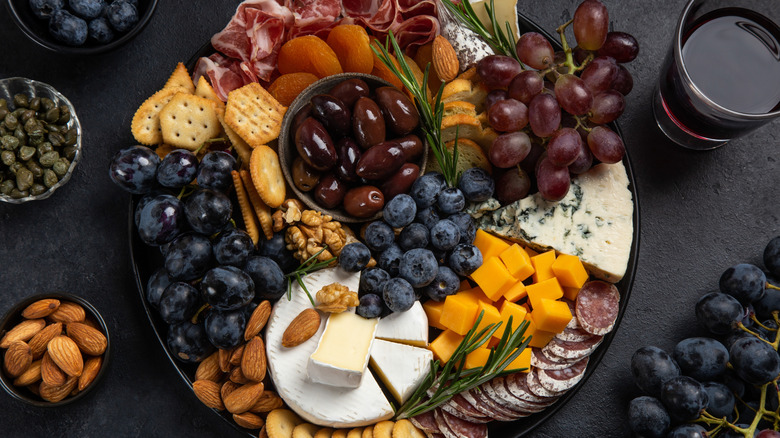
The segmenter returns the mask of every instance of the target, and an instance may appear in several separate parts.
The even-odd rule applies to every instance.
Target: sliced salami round
[[[495,403],[508,410],[514,413],[515,417],[518,418],[529,415],[525,411],[520,409],[510,402],[506,400],[501,396],[499,395],[494,387],[494,381],[497,379],[493,379],[480,385],[483,395],[488,398],[491,402]]]
[[[546,370],[558,370],[568,368],[572,363],[567,360],[555,361],[548,358],[540,349],[534,348],[532,351],[531,361],[531,365],[538,368]]]
[[[567,359],[551,353],[551,352],[543,348],[538,351],[548,360],[555,363],[565,364],[567,367],[575,362],[576,362],[580,359]]]
[[[537,376],[539,381],[542,386],[550,391],[558,392],[567,391],[574,386],[583,378],[590,357],[586,357],[567,368],[559,370],[549,370],[537,369]]]
[[[508,406],[517,411],[525,413],[529,415],[535,413],[540,412],[545,409],[548,405],[543,403],[536,403],[520,399],[511,394],[506,387],[506,379],[503,377],[493,378],[489,383],[491,387],[495,392],[496,397],[504,402]]]
[[[444,411],[435,411],[435,416],[439,425],[441,418],[456,438],[487,438],[488,431],[486,424],[477,424],[463,420]],[[447,434],[442,430],[446,437]]]
[[[556,334],[555,338],[560,340],[572,342],[576,342],[583,341],[593,336],[594,335],[586,331],[581,328],[576,328],[574,329],[566,327],[562,332]]]
[[[551,391],[542,386],[538,378],[538,369],[534,368],[531,372],[527,373],[526,382],[527,380],[528,388],[529,392],[540,397],[545,397],[549,398],[554,397],[559,397],[566,391]]]
[[[604,337],[595,335],[583,341],[574,342],[562,341],[554,338],[541,350],[545,350],[553,356],[557,356],[565,359],[574,360],[579,360],[591,354],[600,344]]]
[[[429,411],[409,418],[412,423],[429,437],[430,437],[434,434],[439,434],[440,432],[438,427],[434,416],[433,411]]]
[[[460,438],[448,425],[444,419],[444,415],[449,415],[443,410],[438,408],[433,411],[437,427],[441,434],[446,438]]]
[[[460,418],[466,421],[477,423],[485,423],[492,421],[492,417],[486,415],[481,412],[460,394],[455,394],[448,402],[441,405],[441,408],[450,414]]]
[[[581,328],[576,313],[576,307],[575,302],[567,299],[559,300],[565,302],[569,308],[572,318],[567,325],[567,328],[573,329],[577,329]]]
[[[517,413],[495,402],[485,395],[481,388],[476,388],[463,392],[462,395],[481,411],[487,415],[498,421],[512,421],[518,419]]]
[[[616,287],[612,284],[602,281],[595,280],[585,283],[581,289],[577,297],[575,307],[575,313],[582,329],[594,335],[604,335],[610,332],[614,327],[618,315],[619,309],[620,295]]]
[[[550,405],[559,397],[555,396],[541,396],[531,392],[527,380],[529,374],[533,374],[533,372],[527,373],[517,373],[506,376],[505,385],[506,388],[511,394],[519,399],[533,403],[543,405]]]

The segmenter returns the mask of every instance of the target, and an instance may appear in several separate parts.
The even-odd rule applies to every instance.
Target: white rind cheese
[[[408,344],[421,347],[426,347],[428,343],[428,335],[429,329],[427,316],[422,306],[419,301],[415,301],[412,307],[408,310],[404,312],[397,312],[380,319],[377,325],[375,336],[376,338]]]
[[[334,386],[352,388],[359,387],[367,366],[377,324],[377,318],[367,319],[350,312],[332,313],[328,318],[325,329],[316,350],[309,359],[307,368],[309,379],[313,382]]]
[[[587,172],[573,178],[569,192],[560,202],[547,202],[538,193],[496,210],[497,203],[493,200],[471,208],[472,216],[478,218],[478,227],[501,237],[524,243],[537,250],[554,249],[558,252],[578,256],[593,275],[610,282],[617,282],[625,275],[633,237],[633,201],[625,168],[622,163],[596,165]]]
[[[399,403],[403,404],[414,392],[429,372],[433,354],[430,350],[423,348],[376,339],[372,347],[370,363],[372,367],[382,380]]]

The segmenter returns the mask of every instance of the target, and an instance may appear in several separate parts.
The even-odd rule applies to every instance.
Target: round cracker
[[[261,198],[270,208],[278,208],[286,198],[286,190],[284,177],[282,173],[278,157],[275,151],[269,147],[264,145],[260,145],[253,150],[250,159],[250,172],[253,184]]]
[[[394,425],[394,421],[382,421],[375,424],[372,431],[375,438],[392,438],[392,432]]]
[[[310,423],[302,423],[294,427],[292,434],[292,438],[314,438],[317,431],[321,429],[321,427]]]
[[[266,431],[269,438],[292,438],[294,429],[303,422],[297,414],[287,409],[275,409],[268,413],[266,420]]]
[[[392,433],[392,438],[426,438],[426,435],[414,426],[408,419],[402,419],[395,422],[393,426]]]

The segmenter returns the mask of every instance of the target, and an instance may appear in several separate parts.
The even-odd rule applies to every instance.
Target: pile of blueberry
[[[468,276],[482,264],[482,253],[472,244],[476,234],[476,226],[469,214],[463,211],[467,202],[481,202],[490,198],[494,191],[494,182],[488,173],[478,168],[470,168],[463,173],[457,187],[448,187],[441,173],[432,172],[419,177],[413,184],[409,194],[399,194],[384,206],[382,220],[369,223],[364,232],[364,243],[355,243],[345,246],[339,257],[339,264],[343,269],[353,272],[362,271],[359,288],[360,304],[356,310],[359,315],[370,318],[408,310],[415,301],[424,297],[438,301],[458,291],[461,278]],[[365,268],[372,256],[377,260],[377,267]]]
[[[165,262],[148,280],[146,294],[147,302],[158,311],[163,321],[170,325],[167,340],[171,352],[185,362],[198,362],[209,355],[214,348],[229,349],[241,344],[247,320],[261,300],[278,300],[287,290],[286,273],[295,269],[297,263],[285,246],[283,234],[277,233],[273,239],[262,242],[257,249],[248,234],[234,226],[231,220],[233,209],[232,202],[226,193],[232,186],[231,172],[236,166],[236,158],[224,151],[207,152],[200,162],[192,152],[182,149],[171,152],[162,160],[147,146],[135,146],[118,151],[111,163],[108,176],[121,188],[136,195],[143,195],[136,204],[134,218],[139,237],[148,245],[159,248]]]
[[[90,39],[101,45],[107,44],[114,40],[117,34],[122,34],[133,28],[139,22],[138,0],[29,0],[30,9],[37,18],[48,21],[49,32],[56,39],[65,44],[73,46],[82,46]]]
[[[779,438],[780,410],[778,380],[780,376],[780,356],[777,351],[780,340],[780,290],[776,286],[780,277],[780,235],[770,241],[762,256],[767,273],[753,264],[739,264],[727,269],[720,278],[719,291],[708,293],[698,300],[695,310],[697,321],[714,336],[687,338],[676,345],[671,355],[656,346],[645,346],[636,351],[631,360],[631,369],[636,385],[647,395],[634,398],[629,405],[629,425],[636,434],[645,437],[690,438],[713,437]]]

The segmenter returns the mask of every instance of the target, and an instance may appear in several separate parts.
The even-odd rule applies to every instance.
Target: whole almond
[[[40,389],[41,383],[37,382],[36,382],[32,384],[25,387],[30,391],[30,392],[39,397],[40,397]]]
[[[229,360],[229,364],[232,366],[238,366],[241,362],[241,358],[243,355],[245,346],[244,345],[240,345],[234,349]]]
[[[460,65],[455,50],[447,39],[439,35],[433,40],[432,57],[432,64],[437,74],[442,81],[447,82],[451,81],[455,79],[460,69]]]
[[[223,373],[219,366],[218,352],[215,352],[202,361],[198,366],[195,376],[195,380],[208,380],[218,382],[222,377]]]
[[[266,425],[263,425],[258,435],[258,438],[269,438],[266,428]]]
[[[78,382],[78,377],[70,376],[63,385],[57,386],[53,386],[49,385],[45,382],[41,382],[40,387],[40,396],[45,400],[52,402],[58,402],[62,400],[70,394],[76,386]]]
[[[70,302],[62,302],[57,310],[48,317],[50,321],[55,322],[69,323],[72,322],[82,322],[85,320],[86,314],[82,306],[78,304]]]
[[[84,390],[87,387],[94,381],[98,374],[101,368],[103,359],[101,355],[96,357],[92,357],[86,360],[83,371],[78,381],[78,385],[77,389],[80,391]]]
[[[258,429],[262,428],[264,424],[264,420],[259,416],[250,412],[246,412],[241,414],[233,414],[233,418],[236,423],[240,426],[249,429]]]
[[[41,380],[41,359],[36,361],[32,362],[26,371],[14,380],[13,384],[16,386],[27,386]]]
[[[0,348],[5,349],[9,347],[14,341],[22,341],[26,342],[28,341],[45,327],[46,323],[44,319],[35,319],[31,320],[25,320],[15,326],[0,339]]]
[[[251,381],[245,377],[240,367],[236,367],[231,370],[229,376],[229,380],[238,384],[241,385],[248,383]]]
[[[78,346],[73,340],[66,336],[61,335],[52,339],[47,346],[47,350],[51,358],[58,367],[69,376],[81,376],[83,369],[83,358]]]
[[[284,404],[283,400],[273,391],[264,391],[259,400],[250,409],[251,412],[256,413],[266,413],[271,411],[275,409],[281,408]]]
[[[47,326],[35,335],[28,343],[30,346],[34,359],[42,357],[50,340],[62,334],[62,323],[54,323]]]
[[[222,400],[226,399],[230,394],[241,386],[241,385],[233,382],[229,380],[226,380],[222,385],[220,389],[220,393]]]
[[[265,326],[270,316],[271,309],[271,305],[269,301],[265,300],[258,305],[253,312],[246,326],[244,336],[245,341],[248,341],[259,334]]]
[[[88,355],[94,356],[98,356],[104,353],[107,347],[107,338],[100,331],[82,323],[73,322],[66,325],[67,334],[77,345],[82,352]]]
[[[241,363],[241,369],[245,377],[252,381],[259,382],[263,380],[266,374],[267,363],[264,344],[262,340],[259,336],[254,336],[246,345]]]
[[[246,412],[255,405],[262,395],[264,387],[263,383],[251,383],[242,386],[232,392],[223,400],[225,407],[230,413],[239,414]]]
[[[318,331],[320,324],[320,315],[314,308],[307,308],[294,318],[283,334],[282,341],[282,346],[290,348],[301,344],[310,338]]]
[[[196,380],[193,384],[193,391],[198,399],[207,406],[213,409],[221,410],[225,409],[220,393],[220,385],[215,382],[207,380]]]
[[[10,377],[15,378],[21,376],[30,366],[32,362],[32,356],[30,348],[26,342],[20,341],[14,341],[8,348],[4,356],[4,367],[6,372]]]
[[[228,372],[231,370],[230,359],[232,356],[232,349],[223,350],[225,349],[219,349],[218,351],[219,365],[220,369],[224,372]]]
[[[60,301],[56,299],[42,299],[31,304],[22,311],[22,316],[27,319],[35,319],[44,318],[50,315],[57,310],[60,305]]]
[[[47,385],[54,387],[63,385],[67,379],[66,375],[53,361],[47,350],[44,354],[41,360],[41,376],[43,381],[47,383]]]

